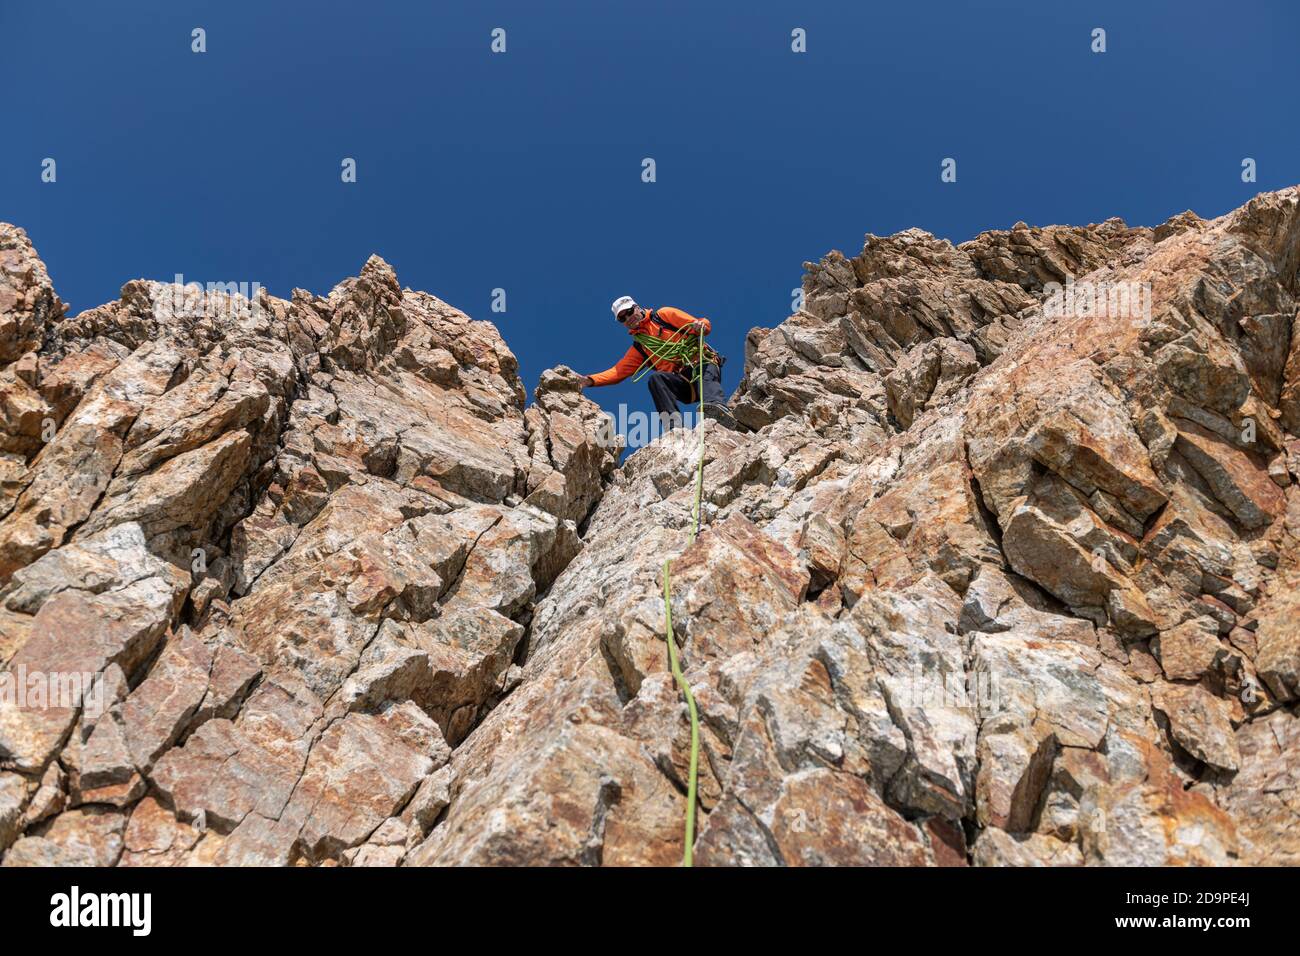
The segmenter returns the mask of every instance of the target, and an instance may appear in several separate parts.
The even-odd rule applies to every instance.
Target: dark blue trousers
[[[698,400],[692,381],[679,373],[653,372],[649,378],[649,389],[658,413],[662,416],[670,416],[665,428],[672,427],[671,423],[681,421],[679,402],[693,404]],[[706,404],[726,404],[722,387],[720,366],[709,363],[705,365],[703,376],[703,396]]]

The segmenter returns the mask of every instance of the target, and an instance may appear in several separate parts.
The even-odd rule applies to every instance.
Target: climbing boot
[[[703,406],[704,417],[713,420],[730,430],[738,430],[737,422],[727,406],[722,404],[706,402]]]

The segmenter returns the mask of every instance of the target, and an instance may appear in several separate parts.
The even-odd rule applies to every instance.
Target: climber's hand
[[[702,333],[704,329],[703,323],[698,320],[694,320],[678,328],[680,332],[684,334],[695,335]]]
[[[591,376],[582,376],[580,383],[581,388],[593,387],[595,383]]]

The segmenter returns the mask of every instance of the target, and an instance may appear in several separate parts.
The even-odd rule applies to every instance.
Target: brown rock
[[[1076,846],[1036,833],[1014,835],[996,828],[990,828],[983,831],[973,850],[973,861],[976,866],[1078,866],[1083,864],[1082,855]]]
[[[915,228],[808,266],[803,307],[777,328],[750,332],[731,430],[711,421],[645,445],[619,465],[620,444],[569,368],[546,371],[527,408],[515,358],[492,326],[401,284],[378,257],[323,296],[297,289],[290,300],[128,281],[118,300],[67,319],[21,232],[0,226],[0,667],[104,676],[101,697],[18,702],[0,692],[0,845],[5,864],[244,865],[673,865],[681,859],[690,732],[687,707],[667,668],[667,639],[676,642],[702,723],[696,861],[702,865],[1160,865],[1287,861],[1295,855],[1295,699],[1300,693],[1300,470],[1297,466],[1294,277],[1300,262],[1300,204],[1294,189],[1264,195],[1212,222],[1185,213],[1154,230],[1107,223],[989,231],[957,247]],[[695,468],[705,455],[700,533],[692,539]],[[1051,285],[1102,291],[1083,309]],[[665,635],[664,562],[670,562],[673,633]]]
[[[1219,629],[1217,622],[1211,617],[1206,616],[1187,621],[1170,630],[1163,632],[1151,640],[1151,649],[1168,680],[1197,680],[1213,665],[1217,657],[1224,649],[1218,637]]]
[[[30,350],[39,346],[47,324],[61,318],[65,307],[55,294],[44,265],[37,256],[24,230],[5,224],[0,224],[0,364],[11,363]]]
[[[1240,754],[1234,738],[1229,706],[1226,701],[1213,696],[1199,686],[1171,686],[1160,690],[1156,705],[1169,719],[1171,733],[1176,741],[1196,758],[1214,767],[1228,771],[1236,771],[1240,765]]]
[[[890,866],[923,865],[934,862],[925,841],[918,831],[885,805],[879,796],[860,778],[827,770],[811,770],[788,777],[773,810],[771,831],[783,861],[789,865],[814,866],[841,865],[881,865]]]
[[[122,837],[126,821],[120,812],[100,807],[89,807],[57,815],[52,822],[41,828],[38,835],[25,835],[10,848],[0,863],[3,867],[48,866],[102,867],[115,865],[123,850]]]
[[[1262,467],[1251,461],[1246,454],[1200,426],[1188,422],[1180,425],[1179,438],[1176,446],[1205,480],[1215,495],[1248,530],[1268,525],[1284,510],[1283,496]]]

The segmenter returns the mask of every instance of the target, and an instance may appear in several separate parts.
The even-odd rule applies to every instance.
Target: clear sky
[[[280,297],[296,286],[324,294],[375,251],[393,264],[403,285],[428,291],[503,330],[530,394],[542,369],[561,362],[590,373],[612,365],[629,343],[607,307],[625,292],[647,305],[674,305],[715,321],[730,393],[739,379],[746,330],[783,321],[805,262],[835,247],[853,255],[864,237],[918,226],[957,242],[1014,223],[1088,223],[1114,216],[1151,226],[1186,208],[1215,217],[1258,193],[1299,182],[1300,5],[1290,0],[858,2],[619,2],[158,0],[126,2],[0,0],[0,37],[4,38],[5,141],[0,149],[0,218],[26,227],[73,313],[114,298],[129,278],[259,282]],[[606,406],[651,407],[642,382],[592,392]],[[941,161],[957,160],[957,182],[941,183]],[[343,158],[356,159],[357,182],[341,182]],[[492,29],[506,30],[506,53],[491,52]],[[41,182],[43,159],[56,159],[57,182]],[[1256,160],[1257,183],[1241,181],[1244,157]],[[206,30],[206,53],[191,52],[194,28]],[[806,30],[806,53],[791,51],[793,29]],[[490,311],[495,288],[506,290],[506,313]],[[1106,30],[1106,53],[1091,52],[1096,27]],[[657,182],[642,182],[644,158],[654,158]]]

